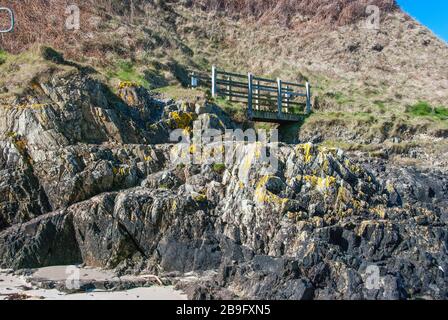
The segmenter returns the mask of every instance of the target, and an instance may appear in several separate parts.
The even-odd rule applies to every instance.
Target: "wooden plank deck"
[[[252,121],[260,122],[281,123],[288,123],[301,122],[303,119],[305,115],[299,114],[283,113],[264,111],[256,110],[252,110],[252,112],[248,112],[248,119]]]

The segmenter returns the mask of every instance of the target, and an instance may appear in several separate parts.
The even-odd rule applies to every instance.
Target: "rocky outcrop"
[[[62,210],[56,212],[40,216],[32,221],[22,224],[16,225],[0,233],[0,267],[5,267],[18,269],[23,268],[35,268],[40,266],[57,265],[64,265],[80,261],[81,259],[79,248],[76,242],[73,226],[72,217],[68,212]]]
[[[266,174],[266,164],[260,164],[260,144],[240,144],[241,155],[230,163],[177,164],[170,161],[171,152],[178,146],[168,143],[172,129],[181,129],[188,133],[206,128],[220,130],[237,127],[224,112],[214,105],[188,105],[159,100],[143,89],[128,83],[122,84],[116,96],[87,76],[79,75],[39,84],[41,91],[0,111],[6,120],[0,123],[0,131],[4,137],[0,146],[0,266],[18,269],[54,265],[81,263],[97,267],[114,268],[118,274],[146,271],[167,277],[193,273],[213,272],[211,277],[188,283],[178,282],[194,299],[231,297],[273,299],[380,299],[447,298],[447,213],[445,180],[437,181],[434,175],[407,170],[383,170],[387,165],[348,157],[343,151],[312,144],[280,145],[275,155],[277,169]],[[188,152],[193,155],[202,148],[194,144]],[[372,280],[371,269],[379,271]],[[44,102],[38,106],[30,103]]]

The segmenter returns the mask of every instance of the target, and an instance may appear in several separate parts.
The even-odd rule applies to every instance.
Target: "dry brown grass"
[[[80,19],[80,30],[66,30],[65,25],[68,15],[66,12],[67,7],[75,3],[70,0],[3,0],[1,5],[12,9],[15,15],[16,25],[14,32],[6,34],[0,35],[0,48],[11,53],[18,53],[28,49],[35,44],[47,44],[58,49],[63,50],[67,57],[79,56],[81,54],[95,55],[100,57],[105,52],[89,52],[81,45],[89,38],[89,34],[96,31],[97,26],[92,18],[97,17],[111,19],[116,16],[132,16],[132,14],[139,14],[141,6],[149,1],[141,0],[129,0],[125,1],[111,0],[81,0],[76,2],[80,9],[81,14]]]
[[[395,0],[280,0],[276,1],[268,0],[198,0],[192,2],[205,10],[220,11],[229,14],[235,17],[244,17],[251,16],[262,21],[269,21],[277,20],[282,24],[294,27],[293,19],[296,14],[307,18],[305,20],[320,24],[338,26],[352,23],[366,16],[366,6],[370,4],[378,6],[383,12],[390,12],[398,8],[396,4]]]
[[[11,8],[15,13],[17,25],[14,33],[0,35],[0,48],[10,52],[16,53],[27,49],[35,43],[48,44],[65,52],[68,57],[84,54],[100,57],[102,53],[97,50],[89,50],[89,46],[83,47],[79,44],[87,40],[88,34],[96,31],[97,25],[92,24],[92,17],[96,16],[106,20],[116,17],[125,18],[124,22],[139,16],[143,16],[150,10],[170,10],[170,6],[174,6],[184,2],[177,0],[156,1],[142,0],[81,0],[76,2],[81,10],[81,30],[76,32],[65,29],[66,7],[74,2],[69,0],[3,0],[2,5]],[[395,0],[281,0],[277,1],[267,0],[192,0],[192,5],[207,11],[215,11],[227,16],[244,18],[251,17],[263,22],[278,21],[282,26],[294,27],[300,25],[304,22],[313,25],[337,26],[351,23],[366,15],[365,9],[368,4],[378,5],[384,13],[397,9]],[[297,15],[303,18],[294,19]]]

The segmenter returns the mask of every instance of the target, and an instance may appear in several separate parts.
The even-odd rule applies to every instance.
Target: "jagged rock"
[[[0,233],[0,265],[2,268],[6,266],[17,269],[24,268],[36,268],[40,266],[59,265],[67,265],[81,262],[82,258],[76,240],[72,220],[72,215],[68,212],[63,210],[41,216],[29,222],[14,226]]]
[[[448,296],[446,271],[448,267],[447,248],[448,243],[445,176],[437,180],[437,175],[390,168],[381,163],[370,164],[369,171],[362,160],[351,158],[340,150],[313,144],[280,144],[276,155],[277,169],[271,171],[260,160],[259,144],[241,145],[242,154],[232,163],[176,164],[171,161],[171,153],[177,146],[168,143],[170,133],[177,128],[189,133],[210,128],[218,130],[237,127],[224,112],[215,105],[191,106],[161,101],[135,85],[123,85],[116,97],[99,83],[85,76],[76,74],[40,84],[39,93],[0,111],[0,231],[0,267],[25,268],[82,262],[90,266],[117,268],[119,273],[136,272],[145,269],[155,274],[215,271],[210,279],[189,286],[190,297],[198,299],[226,297],[273,299],[375,299],[444,298]],[[378,290],[366,288],[366,269],[374,264],[380,269]]]

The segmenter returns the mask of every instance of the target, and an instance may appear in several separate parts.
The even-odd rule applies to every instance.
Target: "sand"
[[[67,278],[66,270],[78,270],[81,281],[87,281],[91,280],[100,281],[126,280],[126,277],[120,278],[115,277],[111,271],[106,271],[98,269],[86,268],[78,268],[74,266],[58,266],[38,269],[31,276],[21,276],[15,275],[5,270],[0,270],[0,300],[4,300],[14,296],[17,298],[16,294],[20,294],[22,298],[36,300],[187,300],[186,295],[170,286],[161,286],[143,287],[122,291],[117,291],[95,290],[83,293],[68,294],[54,289],[44,289],[30,284],[30,280],[37,281],[59,281],[65,282]],[[132,280],[132,277],[127,277]]]

